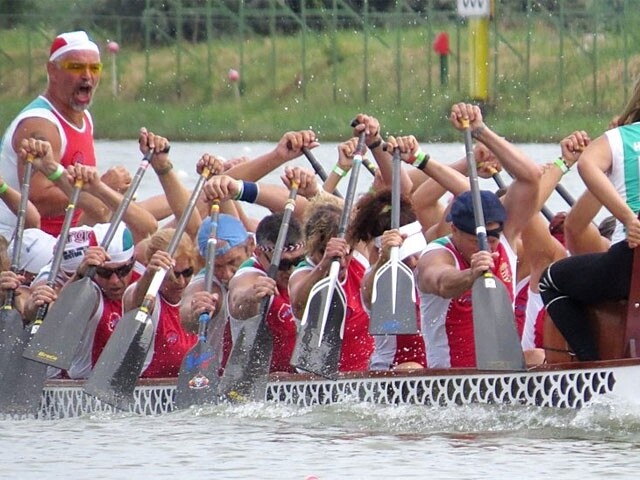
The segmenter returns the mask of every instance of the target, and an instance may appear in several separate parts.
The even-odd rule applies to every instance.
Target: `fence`
[[[335,104],[354,99],[366,104],[391,96],[396,106],[415,102],[415,93],[405,95],[419,84],[420,96],[429,100],[445,87],[460,94],[468,91],[469,74],[467,25],[452,9],[442,9],[442,2],[399,0],[387,11],[376,11],[364,0],[357,7],[343,0],[329,0],[329,6],[319,6],[315,0],[301,0],[294,9],[279,0],[263,0],[259,2],[203,0],[195,7],[186,7],[182,1],[147,0],[141,16],[107,15],[57,16],[55,12],[45,16],[0,14],[3,24],[19,23],[30,27],[0,30],[0,99],[29,97],[41,89],[45,79],[43,66],[51,39],[56,32],[77,28],[85,29],[104,46],[108,40],[116,40],[122,48],[107,61],[105,76],[113,75],[114,94],[131,99],[145,99],[152,95],[169,100],[199,102],[208,101],[230,90],[258,102],[295,93],[306,100],[310,87]],[[640,63],[636,46],[639,39],[640,0],[593,1],[588,9],[571,7],[577,2],[557,0],[552,11],[530,0],[522,12],[497,7],[491,23],[490,103],[507,106],[516,105],[527,110],[535,109],[538,101],[553,99],[553,113],[579,105],[589,113],[619,107],[626,98]],[[441,60],[431,46],[441,31],[450,36],[450,61],[447,76],[443,76]],[[226,78],[226,70],[232,67],[240,73],[240,83],[234,84]]]

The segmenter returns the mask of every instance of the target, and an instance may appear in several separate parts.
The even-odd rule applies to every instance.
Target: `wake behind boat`
[[[337,380],[329,380],[310,374],[278,374],[270,376],[265,397],[265,402],[306,407],[358,401],[376,404],[442,406],[481,404],[516,405],[561,408],[581,408],[592,402],[606,398],[613,398],[634,402],[640,397],[640,384],[636,381],[640,374],[640,358],[603,361],[546,365],[522,372],[498,372],[463,369],[424,369],[407,372],[365,372],[340,374]],[[85,394],[83,390],[84,381],[62,380],[50,380],[45,387],[38,418],[48,420],[80,416],[89,414],[116,412],[113,407]],[[169,413],[176,409],[174,401],[176,378],[140,380],[135,388],[134,399],[127,412],[144,415],[157,415]]]

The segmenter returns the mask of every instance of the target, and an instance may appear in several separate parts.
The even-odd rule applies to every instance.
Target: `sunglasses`
[[[190,278],[194,273],[194,267],[190,267],[186,269],[181,271],[175,271],[175,270],[172,272],[174,277],[176,280],[180,277],[182,277],[186,279]]]
[[[489,237],[500,238],[500,234],[502,233],[503,229],[502,227],[499,227],[494,229],[488,230],[486,230],[486,235]]]
[[[67,62],[59,62],[58,64],[61,69],[70,73],[79,74],[84,73],[88,69],[91,73],[96,75],[101,73],[103,68],[103,64],[99,62],[97,63],[68,62]]]
[[[123,278],[127,276],[132,270],[134,266],[134,262],[132,262],[116,268],[96,267],[96,274],[102,278],[109,279],[114,274],[119,278]]]

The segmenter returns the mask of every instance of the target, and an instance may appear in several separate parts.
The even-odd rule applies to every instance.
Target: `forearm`
[[[337,188],[339,183],[343,177],[337,173],[333,169],[328,175],[326,180],[324,182],[322,188],[325,192],[331,193],[335,192]]]
[[[91,193],[82,191],[79,197],[77,207],[83,210],[83,223],[89,224],[102,223],[108,222],[111,212],[108,206]],[[63,175],[55,181],[55,186],[62,191],[67,198],[67,204],[74,188],[74,183],[65,175]]]
[[[433,160],[429,160],[424,170],[425,173],[439,184],[445,191],[449,191],[456,196],[470,189],[469,180],[465,175],[456,169]]]
[[[158,174],[158,178],[167,198],[168,203],[177,221],[180,219],[188,204],[191,196],[190,192],[184,186],[173,169],[163,174]],[[185,230],[190,237],[195,238],[201,223],[201,218],[195,208],[189,219]]]
[[[393,175],[392,156],[381,148],[376,148],[372,152],[378,166],[385,185],[392,187]],[[400,172],[400,190],[402,194],[409,195],[411,192],[413,187],[413,183],[406,169],[401,167]]]
[[[45,179],[39,174],[34,174],[31,184],[29,195],[29,199],[42,217],[50,217],[64,215],[65,210],[69,202],[69,196],[54,184]],[[35,177],[40,175],[40,179]]]
[[[434,283],[427,282],[421,286],[421,290],[444,298],[455,298],[459,297],[470,289],[471,289],[476,278],[471,269],[459,270],[451,269],[437,276],[431,281]]]
[[[245,162],[230,169],[225,173],[233,178],[255,182],[259,180],[275,169],[281,166],[283,162],[275,150],[271,151],[258,157],[248,162]]]
[[[282,186],[270,184],[261,184],[259,186],[258,194],[254,203],[255,203],[264,207],[275,213],[283,211],[290,193],[289,190]],[[297,196],[295,202],[294,215],[300,218],[309,201],[302,196]]]
[[[167,219],[172,213],[171,208],[167,200],[166,195],[160,194],[135,203],[141,207],[148,211],[157,221]]]
[[[139,242],[156,231],[158,226],[158,223],[151,213],[132,201],[125,210],[123,214],[123,222],[127,225],[131,232],[135,243]],[[105,184],[101,183],[99,187],[92,193],[108,207],[114,213],[124,201],[123,195],[117,192]]]
[[[544,167],[540,182],[537,204],[537,210],[541,210],[544,205],[562,178],[563,173],[555,164],[549,164]]]
[[[486,126],[477,130],[474,137],[481,142],[494,153],[504,168],[518,181],[537,183],[539,180],[540,174],[538,165],[529,158],[524,152]]]
[[[577,163],[579,173],[589,191],[619,220],[625,224],[633,220],[636,215],[618,193],[613,185],[609,180],[604,172],[595,165],[582,159]]]
[[[21,193],[9,187],[4,194],[0,194],[0,197],[11,211],[16,215],[18,215],[21,197]],[[34,204],[30,201],[28,201],[26,206],[25,215],[25,228],[40,228],[40,214]]]

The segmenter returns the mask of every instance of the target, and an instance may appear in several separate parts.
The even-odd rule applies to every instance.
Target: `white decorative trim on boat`
[[[635,401],[640,399],[640,359],[549,366],[525,372],[482,372],[471,370],[423,370],[411,372],[373,372],[346,374],[334,381],[308,375],[273,375],[267,387],[266,400],[289,405],[310,406],[331,404],[354,400],[379,404],[437,405],[442,406],[478,403],[489,404],[511,404],[563,408],[580,408],[601,395],[613,395]],[[84,394],[81,381],[49,381],[44,392],[39,417],[43,419],[53,419],[78,416],[99,412],[112,412],[116,409]],[[130,411],[137,414],[157,415],[172,412],[174,408],[175,379],[140,380]]]

